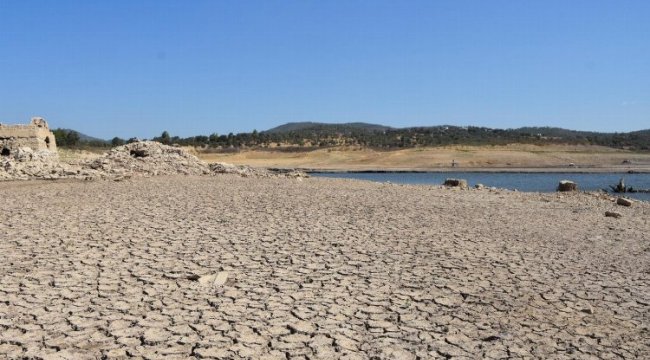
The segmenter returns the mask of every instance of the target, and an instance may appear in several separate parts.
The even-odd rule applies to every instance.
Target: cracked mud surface
[[[0,358],[134,358],[371,359],[488,358],[646,358],[650,357],[650,204],[638,203],[627,209],[593,196],[445,190],[422,186],[401,186],[342,180],[310,179],[305,181],[224,177],[167,177],[118,182],[17,182],[0,184]],[[603,216],[609,209],[624,215],[618,219]]]

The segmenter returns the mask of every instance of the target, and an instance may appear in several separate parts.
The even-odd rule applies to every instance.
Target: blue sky
[[[477,1],[354,1],[180,1],[52,1],[0,0],[0,123],[26,122],[33,115],[45,116],[53,127],[67,127],[98,137],[153,137],[165,130],[179,136],[261,130],[292,121],[351,122],[356,120],[399,127],[442,124],[473,125],[505,128],[535,125],[604,131],[624,131],[650,128],[650,1]]]

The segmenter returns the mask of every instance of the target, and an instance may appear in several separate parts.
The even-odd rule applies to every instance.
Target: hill
[[[407,148],[417,146],[476,145],[502,145],[515,143],[532,144],[559,144],[596,145],[635,150],[650,150],[650,130],[646,130],[624,133],[609,133],[581,131],[550,127],[525,127],[514,129],[499,129],[471,126],[463,127],[448,125],[442,125],[421,127],[395,128],[379,125],[361,123],[339,124],[305,123],[290,123],[262,133],[262,139],[268,139],[272,142],[279,142],[291,144],[304,144],[302,143],[333,145],[358,145],[379,148]]]
[[[56,140],[57,146],[62,147],[93,147],[102,148],[107,147],[111,145],[111,143],[105,140],[90,136],[79,132],[75,130],[61,128],[57,128],[52,130],[55,136]]]
[[[220,135],[216,133],[182,138],[175,136],[168,138],[156,137],[152,139],[160,142],[205,148],[211,148],[215,151],[235,151],[246,148],[274,149],[280,151],[299,151],[340,146],[357,146],[385,150],[420,147],[434,147],[454,145],[485,146],[516,144],[547,145],[594,145],[634,151],[650,151],[650,129],[624,133],[612,133],[580,131],[551,127],[525,127],[514,129],[500,129],[471,126],[464,127],[449,125],[399,128],[360,122],[335,124],[310,122],[292,122],[260,132],[245,132],[236,134]],[[57,143],[63,146],[73,146],[78,145],[104,147],[111,146],[110,142],[66,129],[56,129]],[[80,134],[77,140],[73,134]]]
[[[58,129],[55,130],[61,130],[67,133],[70,132],[76,132],[79,136],[79,141],[82,142],[101,142],[108,143],[109,141],[99,138],[88,135],[72,129],[62,128]]]
[[[306,122],[290,122],[265,131],[267,133],[275,134],[293,132],[313,132],[321,134],[331,134],[335,133],[346,134],[350,134],[356,132],[381,132],[391,130],[391,127],[381,125],[359,122],[334,124],[328,123]]]

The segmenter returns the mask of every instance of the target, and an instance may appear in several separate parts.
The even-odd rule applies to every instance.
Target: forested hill
[[[63,134],[75,133],[79,136],[79,141],[86,142],[102,142],[107,143],[108,141],[104,139],[102,139],[88,135],[85,134],[80,132],[75,131],[71,129],[59,128],[52,131],[58,132],[65,133]]]
[[[634,150],[650,150],[650,130],[646,130],[624,133],[608,133],[579,131],[549,127],[526,127],[515,129],[497,129],[471,126],[465,127],[443,125],[426,127],[394,128],[378,125],[361,123],[339,124],[305,123],[291,123],[260,133],[262,137],[268,137],[279,142],[335,145],[340,143],[385,148],[423,146],[435,146],[456,144],[467,145],[493,145],[513,143],[550,144],[584,144],[608,146],[618,148],[628,148]]]
[[[362,146],[380,149],[390,149],[423,146],[467,145],[501,145],[517,143],[532,144],[571,144],[598,145],[638,151],[650,151],[650,130],[621,133],[609,133],[578,131],[548,127],[527,127],[515,129],[498,129],[470,126],[464,127],[444,125],[425,127],[393,128],[386,126],[362,123],[330,124],[304,122],[300,123],[290,123],[260,132],[200,135],[182,138],[165,131],[161,135],[152,139],[163,143],[219,149],[259,148],[284,150],[309,149],[346,145]],[[77,138],[74,131],[57,129],[57,143],[63,146],[86,146],[103,147],[120,145],[127,141],[135,141],[135,138],[127,140],[115,138],[109,142],[99,141],[90,142]]]
[[[52,130],[55,136],[56,141],[58,146],[63,147],[75,147],[81,145],[93,147],[107,147],[111,144],[106,140],[90,136],[76,131],[71,129],[58,128],[53,130]]]

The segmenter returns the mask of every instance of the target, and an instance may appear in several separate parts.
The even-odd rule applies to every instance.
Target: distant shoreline
[[[354,172],[378,173],[421,172],[425,173],[456,172],[528,173],[552,172],[583,173],[650,173],[650,153],[637,153],[594,146],[540,146],[516,144],[508,146],[482,147],[471,147],[467,146],[409,149],[381,152],[365,148],[354,150],[345,148],[321,150],[305,153],[282,153],[262,151],[245,151],[229,154],[214,154],[197,152],[197,156],[207,162],[223,162],[254,167],[299,169],[309,172]]]
[[[456,168],[424,169],[343,169],[298,168],[296,169],[308,173],[400,173],[456,173],[460,172],[475,173],[561,173],[584,174],[610,173],[614,173],[623,175],[628,174],[650,174],[650,169],[628,169],[602,168],[559,168],[555,167],[535,168],[487,168],[483,167],[469,168],[463,168],[460,167]]]

